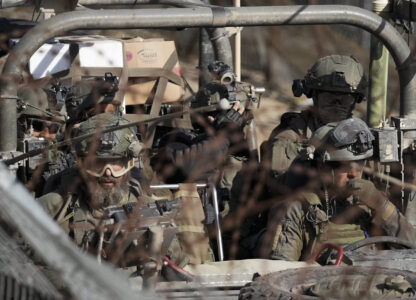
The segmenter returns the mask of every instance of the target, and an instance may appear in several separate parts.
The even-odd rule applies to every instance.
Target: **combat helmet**
[[[110,73],[106,73],[103,77],[97,77],[80,81],[74,84],[69,91],[65,103],[68,116],[72,122],[77,122],[85,120],[90,117],[89,110],[93,109],[96,105],[101,104],[106,105],[114,102],[115,95],[118,90],[118,79]]]
[[[18,107],[18,111],[19,115],[33,116],[40,117],[49,117],[48,111],[49,107],[48,102],[48,98],[46,93],[42,88],[23,87],[17,90],[17,96],[20,101],[20,105]]]
[[[368,83],[362,66],[354,56],[332,55],[319,59],[310,69],[302,80],[294,80],[292,87],[294,96],[298,97],[304,94],[308,97],[312,97],[312,91],[316,90],[334,92],[349,93],[357,95],[357,102],[360,102],[365,99]]]
[[[48,96],[47,92],[42,88],[30,86],[25,86],[18,89],[17,94],[18,98],[17,103],[17,111],[19,135],[25,134],[30,132],[35,133],[35,136],[47,128],[49,137],[54,137],[53,135],[57,134],[65,120],[64,116],[55,110],[53,103]],[[43,137],[47,137],[44,132]]]
[[[116,126],[128,124],[129,122],[117,113],[110,112],[96,115],[81,123],[76,130],[75,137],[78,137],[89,134],[94,134],[93,136],[74,143],[73,147],[77,158],[84,158],[105,159],[115,161],[122,161],[126,163],[122,171],[116,175],[120,176],[130,170],[134,165],[134,159],[139,157],[140,153],[143,148],[141,143],[137,139],[135,127],[130,127],[100,134],[102,130]],[[101,176],[103,169],[91,173],[95,176]]]
[[[360,119],[354,118],[350,118],[337,123],[330,123],[316,130],[312,136],[310,142],[315,150],[314,154],[314,158],[324,162],[331,161],[352,161],[365,159],[371,157],[373,154],[373,147],[372,143],[375,139],[365,122]]]

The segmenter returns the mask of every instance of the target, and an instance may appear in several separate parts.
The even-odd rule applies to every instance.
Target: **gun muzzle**
[[[222,74],[221,75],[220,80],[221,84],[225,85],[229,85],[235,82],[235,74],[232,72],[226,72]]]

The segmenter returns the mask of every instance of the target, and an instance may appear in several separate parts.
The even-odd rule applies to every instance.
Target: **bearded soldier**
[[[49,187],[55,187],[52,191],[38,199],[39,203],[74,240],[79,247],[100,254],[100,243],[102,239],[99,235],[99,227],[106,224],[105,220],[111,217],[111,212],[122,212],[120,216],[132,211],[131,207],[141,207],[152,201],[149,194],[144,192],[140,182],[131,175],[134,165],[134,161],[138,158],[142,147],[137,139],[135,129],[131,127],[100,134],[100,130],[109,127],[122,125],[128,122],[117,113],[106,113],[93,116],[78,125],[75,137],[93,133],[92,137],[76,142],[73,146],[76,157],[77,166],[52,177],[48,183]],[[183,266],[188,261],[174,238],[167,255],[176,263]],[[114,214],[113,217],[116,222],[121,218]]]
[[[303,94],[312,99],[314,104],[311,110],[306,110],[299,113],[291,112],[282,115],[280,125],[273,130],[267,142],[262,145],[262,161],[269,164],[275,175],[280,175],[286,171],[295,157],[299,154],[299,149],[303,142],[309,139],[314,131],[325,124],[332,122],[337,122],[351,117],[355,104],[361,102],[365,97],[367,85],[367,80],[361,64],[353,56],[331,55],[319,59],[306,74],[303,80],[295,80],[292,87],[294,95],[298,97]]]
[[[387,235],[402,238],[408,241],[414,241],[416,233],[408,221],[389,200],[387,196],[376,188],[372,182],[362,178],[362,171],[367,159],[371,158],[373,154],[372,142],[375,138],[362,120],[352,118],[337,123],[330,123],[317,130],[311,138],[312,150],[306,157],[313,155],[313,160],[305,167],[306,162],[292,165],[288,173],[301,173],[308,178],[305,185],[305,190],[289,202],[285,216],[281,215],[285,205],[281,203],[276,208],[269,216],[269,225],[280,220],[272,241],[271,258],[296,261],[307,259],[324,243],[330,242],[343,245],[361,240],[374,233],[381,232]]]

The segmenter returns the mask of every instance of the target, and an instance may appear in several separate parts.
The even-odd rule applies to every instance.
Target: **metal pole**
[[[196,184],[197,189],[198,188],[205,188],[208,186],[211,192],[212,199],[212,203],[214,207],[215,218],[217,235],[217,244],[219,261],[223,261],[224,259],[223,243],[222,238],[222,233],[221,229],[220,220],[219,208],[217,191],[215,185],[211,183],[207,184],[200,184]],[[161,184],[159,185],[150,185],[151,190],[152,189],[179,189],[179,184]]]
[[[389,54],[387,48],[381,43],[377,37],[371,35],[370,58],[369,83],[369,95],[367,103],[367,122],[369,126],[375,128],[380,127],[381,123],[385,121],[386,115],[387,88],[388,76],[388,68]],[[373,11],[380,16],[387,20],[389,19],[390,7],[389,0],[373,0]]]
[[[214,207],[216,224],[217,234],[217,245],[218,251],[219,261],[223,261],[224,259],[223,247],[222,236],[221,228],[220,224],[219,209],[218,203],[217,192],[215,185],[211,183],[212,184],[209,184],[211,191],[213,202]]]
[[[399,75],[401,99],[400,112],[401,116],[416,116],[416,101],[412,100],[416,92],[416,78],[412,65],[413,61],[409,47],[394,27],[385,20],[371,12],[357,7],[340,5],[318,5],[316,6],[281,6],[259,7],[223,8],[218,7],[212,8],[203,7],[185,8],[150,9],[106,10],[67,12],[56,16],[43,22],[28,32],[12,50],[5,64],[2,74],[2,83],[0,87],[0,111],[6,109],[11,112],[6,120],[15,124],[16,118],[15,100],[17,93],[17,86],[21,82],[23,70],[32,54],[49,39],[73,30],[82,29],[116,29],[139,28],[175,28],[198,27],[227,27],[250,26],[285,25],[347,24],[359,27],[377,36],[388,48],[395,62]],[[0,151],[15,151],[17,142],[16,125],[0,120]]]
[[[209,63],[215,60],[213,45],[210,40],[207,30],[204,28],[200,28],[199,47],[199,88],[203,87],[211,81],[209,73],[208,68]]]
[[[150,189],[179,189],[179,184],[161,184],[159,185],[150,185]],[[196,187],[199,188],[203,188],[207,187],[207,184],[196,184]]]
[[[239,81],[241,80],[241,31],[237,31],[235,35],[234,48],[235,46],[234,57],[234,71],[236,75],[236,80]],[[240,0],[234,0],[234,7],[240,7],[241,5]]]

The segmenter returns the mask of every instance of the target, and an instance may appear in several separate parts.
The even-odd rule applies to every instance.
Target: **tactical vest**
[[[88,206],[86,202],[81,199],[79,194],[75,193],[71,193],[66,195],[65,203],[63,208],[66,213],[62,217],[58,216],[57,223],[63,228],[65,232],[71,236],[79,247],[87,249],[90,246],[94,246],[98,239],[96,228],[102,221],[101,217],[103,213],[101,211],[93,210]],[[128,192],[124,197],[115,207],[121,207],[125,204],[130,203],[137,203],[137,197]]]
[[[313,255],[319,246],[325,243],[334,243],[338,245],[344,245],[364,239],[366,236],[360,225],[354,224],[336,224],[328,220],[326,212],[323,209],[322,202],[316,194],[312,193],[303,193],[303,196],[306,201],[302,206],[304,213],[304,239],[306,247],[306,253],[303,251],[303,257],[305,258],[310,255]]]

